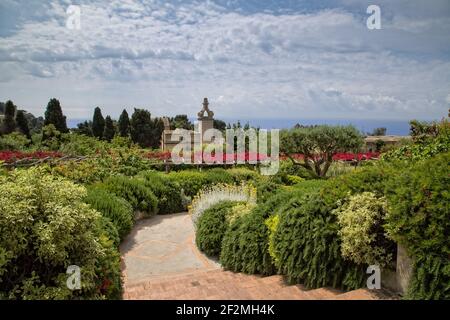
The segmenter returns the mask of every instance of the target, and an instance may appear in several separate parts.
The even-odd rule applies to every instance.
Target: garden
[[[206,166],[185,165],[175,166],[166,173],[167,154],[141,145],[128,135],[113,134],[107,139],[76,132],[62,132],[54,125],[47,125],[32,139],[19,132],[3,134],[0,139],[0,299],[120,299],[122,286],[119,245],[132,229],[137,218],[150,218],[155,215],[189,211],[196,230],[196,246],[207,255],[217,257],[225,270],[266,276],[280,273],[290,283],[299,283],[308,288],[331,287],[348,290],[366,287],[368,265],[378,265],[384,270],[394,270],[398,245],[404,248],[413,261],[413,273],[404,299],[450,299],[450,218],[449,201],[450,127],[447,120],[430,124],[411,123],[412,142],[379,154],[360,154],[361,138],[354,128],[332,127],[327,126],[284,130],[281,135],[281,161],[278,173],[272,176],[260,176],[256,165]],[[80,290],[71,290],[66,286],[67,268],[71,265],[80,266],[83,277]]]

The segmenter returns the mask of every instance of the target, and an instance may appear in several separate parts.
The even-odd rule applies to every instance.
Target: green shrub
[[[373,193],[367,192],[351,196],[339,207],[332,212],[337,215],[338,222],[340,229],[338,233],[342,240],[341,249],[343,257],[352,261],[358,264],[377,265],[384,267],[388,265],[392,260],[395,251],[395,243],[385,237],[385,232],[383,228],[387,208],[387,204],[385,198],[377,198]]]
[[[48,175],[43,168],[36,167],[26,170],[16,170],[7,176],[0,176],[1,189],[0,197],[0,296],[11,299],[53,299],[106,298],[116,296],[120,293],[120,281],[119,254],[112,242],[106,235],[106,231],[100,229],[101,215],[82,201],[86,194],[85,188],[65,180]],[[67,277],[66,270],[69,265],[80,266],[82,274],[81,290],[70,291],[66,286]]]
[[[103,189],[94,187],[89,187],[86,198],[84,199],[86,203],[90,204],[92,208],[96,209],[98,211],[112,222],[118,233],[118,236],[122,239],[130,232],[134,222],[133,209],[131,205],[126,200],[115,195]]]
[[[60,147],[60,152],[66,155],[77,156],[95,155],[98,152],[107,150],[108,146],[105,141],[101,141],[94,137],[91,137],[81,134],[72,133],[63,135],[64,141]]]
[[[119,246],[121,241],[121,237],[119,235],[118,230],[114,223],[108,218],[104,216],[101,216],[98,223],[101,230],[103,230],[105,235],[112,241],[115,247]]]
[[[240,184],[243,182],[254,181],[258,181],[261,177],[259,173],[257,171],[242,167],[236,167],[238,168],[234,168],[226,170],[226,171],[233,179],[236,184]]]
[[[257,273],[268,275],[273,274],[276,270],[274,267],[269,249],[271,231],[266,223],[267,219],[282,212],[291,199],[296,197],[300,193],[304,193],[311,189],[316,189],[325,182],[318,180],[304,181],[297,186],[280,188],[280,186],[275,184],[278,188],[274,190],[272,194],[267,191],[265,200],[261,200],[256,207],[249,213],[236,218],[230,225],[224,237],[222,244],[222,252],[220,258],[221,263],[225,268],[236,272]]]
[[[450,225],[450,212],[449,208],[450,198],[450,178],[449,173],[450,153],[446,153],[424,161],[420,162],[393,175],[387,184],[386,193],[389,208],[385,226],[390,236],[396,241],[405,247],[408,253],[415,260],[415,273],[410,286],[409,297],[415,299],[450,299],[450,258],[450,239],[449,235]]]
[[[289,283],[301,283],[308,288],[314,288],[328,286],[345,289],[353,289],[361,287],[365,280],[365,268],[346,261],[341,256],[341,250],[338,235],[339,228],[334,215],[330,214],[330,210],[317,190],[307,193],[299,193],[295,198],[291,199],[289,203],[280,214],[280,220],[274,235],[275,262],[279,272],[286,276]]]
[[[31,141],[24,135],[18,132],[14,132],[9,134],[1,136],[0,137],[0,150],[17,151],[24,151]]]
[[[249,213],[238,217],[232,222],[225,235],[222,244],[222,251],[220,257],[220,262],[224,268],[237,272],[243,272],[252,274],[256,273],[266,275],[274,274],[275,270],[268,249],[268,245],[269,231],[265,223],[266,219],[273,214],[276,214],[276,209],[290,198],[289,192],[279,192],[268,200],[264,204],[260,204]]]
[[[392,161],[405,160],[410,162],[414,161],[425,160],[442,153],[450,152],[450,124],[447,119],[443,119],[441,122],[437,123],[426,124],[415,121],[411,121],[411,129],[413,137],[413,141],[390,151],[382,155],[382,159],[386,161]]]
[[[133,208],[133,210],[142,212],[149,216],[151,216],[157,213],[157,209],[158,201],[156,197],[153,193],[145,184],[142,180],[134,178],[130,178],[123,176],[112,176],[105,180],[105,182],[100,185],[117,196],[123,198],[130,203]]]
[[[274,236],[279,224],[279,215],[273,215],[271,216],[265,220],[265,223],[269,231],[269,240],[268,238],[269,245],[268,250],[271,257],[275,265],[276,264],[278,263],[278,260],[275,249],[275,245]]]
[[[228,225],[226,218],[227,214],[231,211],[234,204],[233,202],[224,201],[217,204],[206,210],[199,218],[197,222],[196,235],[196,244],[200,250],[210,256],[216,256],[220,255],[222,240]]]
[[[202,171],[186,170],[185,171],[171,172],[167,175],[168,179],[179,184],[185,195],[189,197],[194,197],[202,188],[216,184],[233,184],[233,177],[229,174],[223,169],[217,168],[215,169],[210,169]]]
[[[152,171],[147,171],[140,173],[139,177],[143,179],[144,183],[154,194],[158,200],[158,213],[161,214],[174,213],[183,211],[185,209],[181,192],[181,188],[178,184],[167,178],[162,174]]]

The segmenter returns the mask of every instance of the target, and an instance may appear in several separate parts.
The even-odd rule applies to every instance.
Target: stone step
[[[306,294],[313,300],[334,299],[343,293],[343,292],[333,288],[317,288],[319,289],[314,289],[307,291],[306,290]]]
[[[367,289],[359,289],[347,292],[338,295],[330,299],[337,300],[378,300],[381,298],[379,298],[373,293],[371,293],[371,291]]]
[[[361,289],[343,293],[343,292],[330,288],[322,288],[307,290],[302,285],[289,285],[285,283],[282,276],[276,275],[265,277],[257,275],[249,275],[216,269],[217,270],[201,271],[187,274],[152,278],[140,283],[128,285],[124,288],[124,299],[164,299],[187,300],[304,300],[370,300],[379,299],[368,290]]]

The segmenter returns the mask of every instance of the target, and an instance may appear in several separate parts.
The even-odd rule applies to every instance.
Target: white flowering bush
[[[201,190],[193,199],[192,203],[188,208],[195,226],[199,218],[203,213],[206,210],[214,205],[224,201],[239,202],[254,204],[256,204],[256,196],[257,192],[256,188],[251,185],[245,183],[240,185],[219,184]]]
[[[392,245],[391,241],[386,238],[383,227],[387,204],[385,198],[377,198],[374,193],[368,192],[352,195],[343,204],[333,211],[337,216],[338,222],[340,229],[338,233],[342,241],[341,248],[342,256],[358,264],[376,264],[382,266],[387,266],[392,259],[392,253],[389,249]]]

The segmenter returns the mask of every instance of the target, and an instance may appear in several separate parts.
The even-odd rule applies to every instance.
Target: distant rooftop
[[[365,139],[366,142],[376,142],[377,140],[381,140],[385,142],[396,142],[400,141],[404,139],[411,139],[411,136],[406,136],[390,135],[386,135],[384,136],[367,136]]]

